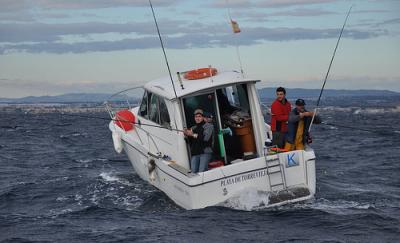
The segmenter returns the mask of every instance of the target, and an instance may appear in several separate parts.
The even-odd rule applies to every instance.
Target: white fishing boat
[[[308,146],[303,150],[277,153],[269,147],[272,134],[269,126],[264,120],[256,87],[257,79],[244,78],[240,71],[219,72],[211,67],[202,70],[206,76],[192,78],[189,74],[201,74],[196,70],[178,73],[175,78],[167,77],[148,82],[143,86],[144,92],[142,99],[138,106],[116,111],[111,102],[107,102],[106,106],[113,121],[109,123],[116,152],[125,151],[138,176],[162,191],[178,205],[186,209],[196,209],[223,204],[231,199],[255,190],[259,192],[268,194],[268,201],[261,206],[275,206],[307,200],[314,196],[316,189],[315,155],[313,149]],[[209,168],[206,172],[192,173],[190,166],[190,149],[182,130],[194,125],[193,113],[198,107],[214,115],[214,160],[209,164]],[[232,130],[230,134],[221,131]]]

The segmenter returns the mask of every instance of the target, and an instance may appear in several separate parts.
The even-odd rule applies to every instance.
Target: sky
[[[263,80],[258,87],[320,88],[327,70],[348,9],[353,6],[326,85],[327,89],[386,89],[400,92],[400,0],[161,0],[152,0],[172,73],[204,67],[211,65],[221,71],[240,70],[237,52],[238,48],[246,77]],[[28,96],[55,95],[67,93],[111,93],[141,84],[168,74],[148,0],[0,0],[0,98],[14,98]],[[233,34],[228,15],[240,25],[241,33]]]

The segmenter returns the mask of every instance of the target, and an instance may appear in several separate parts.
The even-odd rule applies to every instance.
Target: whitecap
[[[61,202],[69,200],[68,199],[68,197],[64,196],[59,196],[61,197],[57,197],[56,200],[56,201]]]
[[[88,159],[77,159],[74,161],[81,163],[89,163],[97,161],[102,161],[100,162],[108,161],[108,159],[100,158],[90,158]]]
[[[242,191],[242,192],[236,195],[231,197],[227,200],[218,206],[228,207],[234,209],[243,210],[248,211],[261,209],[267,207],[267,206],[269,202],[269,196],[270,194],[268,192],[260,191],[256,189],[247,189],[246,191]]]
[[[372,114],[372,115],[376,114],[393,113],[400,113],[400,106],[396,106],[395,108],[359,108],[354,111],[353,114]]]
[[[84,163],[88,163],[93,162],[93,159],[78,159],[74,161],[77,161],[75,162]]]
[[[102,172],[100,175],[101,178],[107,182],[116,182],[120,183],[124,185],[131,186],[133,186],[134,185],[127,180],[123,178],[121,178],[113,174],[115,173],[111,172]]]
[[[65,135],[63,134],[58,137],[62,138],[77,137],[83,136],[81,137],[87,137],[88,134],[86,133],[73,133],[71,134],[67,134]]]
[[[314,209],[316,209],[324,211],[331,213],[340,214],[348,214],[347,210],[350,209],[364,209],[374,208],[374,205],[369,203],[363,203],[352,201],[341,200],[337,200],[333,201],[321,198],[322,199],[315,200],[313,203],[309,204],[305,204],[305,206]]]

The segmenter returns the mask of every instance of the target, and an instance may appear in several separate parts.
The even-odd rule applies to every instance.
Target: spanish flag
[[[231,19],[231,23],[232,27],[234,33],[240,33],[241,31],[237,22]]]

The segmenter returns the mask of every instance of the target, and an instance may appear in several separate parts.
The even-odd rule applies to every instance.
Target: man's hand
[[[304,116],[305,116],[309,117],[314,115],[314,112],[309,112],[311,111],[308,112],[304,112]]]
[[[183,132],[185,136],[189,136],[190,130],[190,129],[185,128],[184,127]]]
[[[183,133],[187,136],[193,136],[193,131],[190,129],[184,128]]]

